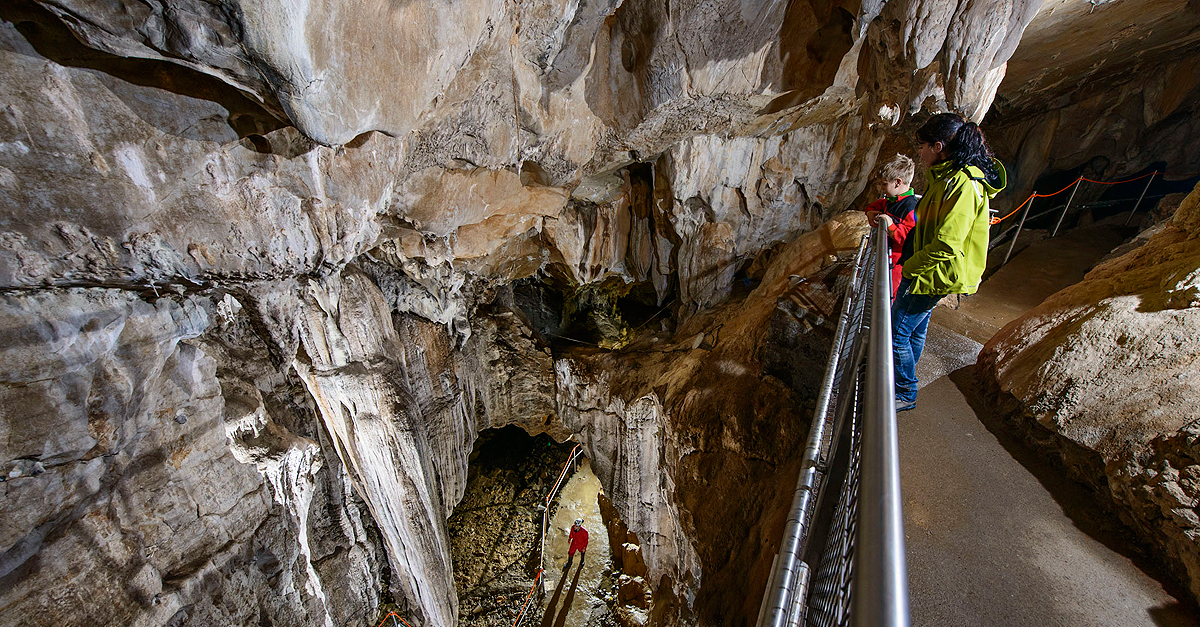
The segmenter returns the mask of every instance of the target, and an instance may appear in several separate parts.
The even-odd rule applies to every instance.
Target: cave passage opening
[[[660,303],[654,287],[649,281],[628,283],[616,276],[594,283],[574,284],[548,273],[540,276],[515,281],[512,286],[513,304],[523,312],[531,327],[551,345],[568,347],[582,345],[606,348],[619,348],[642,333],[674,330],[676,301],[673,297]]]
[[[574,442],[558,443],[544,433],[533,437],[516,425],[482,431],[468,460],[468,477],[464,496],[447,522],[461,626],[509,625],[533,590],[522,624],[561,627],[579,627],[605,620],[618,596],[607,525],[616,517],[587,458],[581,455],[571,461]],[[576,555],[569,570],[563,568],[567,558],[569,530],[576,518],[582,518],[589,535],[586,560]],[[548,522],[543,553],[541,533],[544,511]],[[545,569],[535,587],[538,568]]]

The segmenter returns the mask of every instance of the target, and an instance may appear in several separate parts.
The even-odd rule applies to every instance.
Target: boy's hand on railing
[[[879,220],[883,220],[886,226],[890,229],[894,222],[890,215],[881,212],[871,211],[867,211],[866,213],[870,226],[875,227],[877,226]]]

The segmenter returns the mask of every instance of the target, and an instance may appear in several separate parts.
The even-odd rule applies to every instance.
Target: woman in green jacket
[[[979,127],[952,112],[933,115],[916,133],[919,156],[927,167],[925,192],[916,210],[918,224],[908,236],[913,239],[913,253],[903,266],[902,278],[892,309],[892,323],[897,411],[912,409],[915,405],[918,382],[914,368],[921,354],[932,309],[947,294],[970,294],[977,291],[986,262],[990,223],[989,200],[1006,185],[1004,168],[993,156]]]

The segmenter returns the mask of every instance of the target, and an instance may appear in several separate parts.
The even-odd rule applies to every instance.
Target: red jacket
[[[893,218],[893,226],[888,229],[889,235],[889,251],[892,264],[892,290],[894,298],[901,278],[902,264],[912,253],[912,243],[906,243],[909,232],[915,227],[917,198],[911,191],[890,202],[887,197],[878,199],[866,207],[864,211],[874,211],[886,214]]]
[[[568,554],[572,555],[577,551],[585,551],[588,543],[588,533],[586,529],[581,526],[576,530],[573,526],[568,537],[570,542]]]
[[[864,210],[888,214],[893,220],[893,225],[889,230],[889,249],[893,263],[899,262],[903,252],[908,233],[915,227],[916,221],[915,211],[917,198],[911,194],[905,194],[890,203],[887,197],[878,199],[867,206]]]

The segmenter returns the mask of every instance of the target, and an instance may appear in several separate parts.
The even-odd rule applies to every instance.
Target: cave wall
[[[995,204],[1004,213],[1018,205],[1035,189],[1035,181],[1048,174],[1065,173],[1053,189],[1036,189],[1041,193],[1053,193],[1079,175],[1095,180],[1123,180],[1166,164],[1166,180],[1176,180],[1200,174],[1200,124],[1195,113],[1200,107],[1200,79],[1196,73],[1194,56],[1148,67],[1141,67],[1120,77],[1085,86],[1053,107],[995,116],[988,135],[1002,160],[1011,166],[1012,193]],[[1094,201],[1106,190],[1099,185],[1082,185],[1076,201]],[[1126,194],[1138,195],[1141,187]]]
[[[3,298],[3,364],[5,533],[3,561],[4,624],[244,624],[262,621],[322,624],[359,622],[373,618],[387,557],[341,465],[330,464],[332,445],[316,428],[312,406],[295,375],[274,369],[262,343],[246,323],[202,297],[157,298],[151,293],[96,288],[52,290]]]
[[[42,1],[0,6],[0,187],[0,288],[3,292],[0,426],[5,495],[0,624],[364,624],[390,602],[418,624],[451,625],[457,616],[444,521],[463,492],[467,456],[479,430],[508,424],[585,440],[621,517],[641,539],[657,590],[660,625],[752,616],[762,577],[730,578],[740,568],[764,573],[771,521],[745,539],[729,531],[784,506],[761,495],[738,502],[737,481],[776,464],[786,485],[790,453],[776,423],[791,411],[746,396],[788,400],[776,381],[753,374],[761,326],[788,276],[853,243],[854,229],[820,225],[862,193],[882,144],[909,129],[919,112],[950,107],[981,117],[1037,2],[1018,0],[989,4],[924,0],[836,5],[817,2],[495,2],[243,3]],[[629,380],[629,360],[553,355],[519,310],[504,303],[505,284],[537,274],[578,286],[608,279],[647,283],[686,321],[683,358],[665,352],[651,379]],[[807,233],[807,243],[781,261],[749,315],[705,313],[727,301],[736,266]],[[735,397],[755,410],[719,409],[690,394],[734,373],[759,381]],[[735,501],[732,519],[694,520],[708,484]]]

